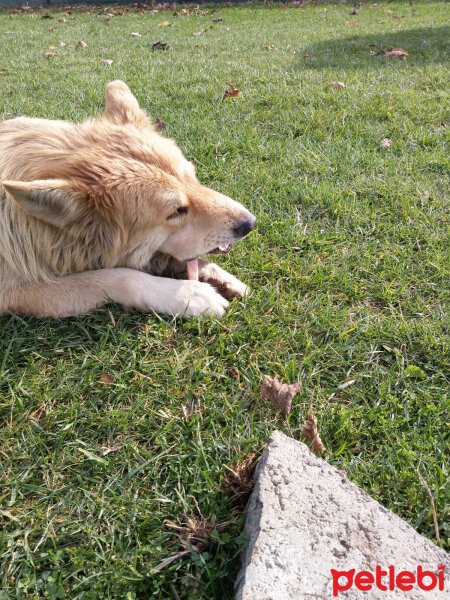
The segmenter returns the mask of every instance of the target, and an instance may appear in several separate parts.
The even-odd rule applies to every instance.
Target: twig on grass
[[[150,571],[150,575],[153,575],[164,569],[168,566],[173,562],[184,556],[191,554],[191,550],[184,550],[173,554],[162,561],[155,567]]]
[[[441,544],[437,515],[434,498],[430,489],[425,480],[419,471],[421,463],[421,459],[420,459],[418,467],[416,468],[416,472],[419,478],[429,497],[431,505],[434,524],[435,529],[435,533],[438,546],[442,545]]]

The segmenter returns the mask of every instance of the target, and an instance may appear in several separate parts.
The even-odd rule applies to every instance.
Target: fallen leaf
[[[48,59],[51,58],[58,56],[58,54],[54,52],[48,52],[44,53],[44,58]]]
[[[349,26],[358,26],[358,23],[353,21],[346,21],[346,24]]]
[[[113,60],[109,59],[101,59],[99,64],[110,67],[113,63]]]
[[[265,46],[266,49],[271,51],[278,50],[278,48],[272,44],[270,44]]]
[[[156,128],[158,132],[161,132],[165,130],[167,126],[165,122],[163,121],[158,117],[157,118],[155,121]]]
[[[260,387],[261,396],[271,401],[276,408],[283,414],[286,415],[290,412],[293,399],[301,387],[301,381],[294,384],[285,384],[280,381],[277,376],[274,379],[266,375],[264,377],[264,382]]]
[[[86,42],[80,40],[80,41],[77,42],[76,47],[76,48],[80,48],[85,49],[87,47],[87,43],[84,43]]]
[[[152,45],[152,49],[153,51],[158,50],[167,50],[169,49],[169,45],[166,43],[156,42],[158,43],[156,43]]]
[[[204,34],[205,32],[206,34],[207,29],[204,29],[197,32],[195,32],[191,35],[195,36],[199,36]]]
[[[320,453],[324,453],[325,447],[322,442],[318,433],[317,426],[317,420],[313,413],[310,413],[307,420],[303,423],[302,428],[302,435],[306,440],[307,444],[309,445],[313,444],[311,449]]]
[[[229,97],[237,97],[240,91],[231,84],[227,82],[226,81],[227,85],[232,89],[230,90],[226,90],[223,95],[223,99]]]
[[[110,374],[106,373],[102,373],[102,374],[100,377],[100,382],[106,385],[108,385],[114,382],[114,379]]]
[[[103,450],[102,456],[106,456],[107,454],[119,451],[123,446],[123,444],[119,442],[118,442],[113,445],[114,446],[108,447],[104,447],[100,448]]]
[[[68,21],[69,20],[65,18],[61,18],[57,20],[60,23],[64,23]]]
[[[213,18],[212,21],[214,23],[223,22],[223,18],[217,17],[215,18]]]
[[[238,370],[234,367],[229,367],[226,372],[228,376],[236,380],[237,383],[240,384],[240,375]]]
[[[0,75],[7,75],[8,73],[8,69],[6,68],[0,68]]]
[[[383,48],[378,54],[385,58],[390,58],[404,56],[410,56],[410,54],[405,50],[401,48]]]
[[[52,50],[54,50],[58,47],[51,45],[47,47],[49,48],[47,49]]]
[[[171,26],[171,22],[167,21],[164,21],[157,26],[162,27],[167,27]]]
[[[342,82],[334,81],[336,82],[331,82],[330,85],[331,86],[335,89],[341,89],[346,87],[344,83]]]
[[[310,55],[305,54],[304,56],[303,54],[303,59],[305,60],[309,60],[311,58]]]
[[[133,32],[132,31],[131,36],[136,37],[142,37],[140,33],[138,32]]]
[[[387,139],[389,138],[384,138],[381,142],[380,144],[381,148],[389,148],[391,144],[391,140]]]
[[[65,47],[67,44],[61,41],[58,42],[59,47]]]

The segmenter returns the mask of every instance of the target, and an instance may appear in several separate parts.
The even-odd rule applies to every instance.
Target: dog
[[[7,312],[57,318],[82,315],[111,300],[126,307],[171,315],[198,316],[207,314],[222,318],[232,297],[243,297],[248,291],[246,285],[217,265],[199,257],[208,254],[229,252],[234,242],[242,239],[255,227],[256,218],[241,204],[201,184],[197,179],[194,165],[186,159],[174,141],[160,135],[125,83],[114,81],[106,85],[105,115],[78,123],[21,117],[0,122],[0,314]]]

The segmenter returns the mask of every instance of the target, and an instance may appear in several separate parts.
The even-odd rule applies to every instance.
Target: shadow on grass
[[[378,69],[387,62],[406,60],[409,65],[414,66],[422,64],[439,63],[447,62],[447,56],[446,51],[450,34],[450,27],[444,26],[435,28],[421,28],[378,34],[371,34],[321,41],[303,48],[304,54],[310,57],[307,61],[303,61],[302,66],[313,69],[348,67],[354,69]],[[376,55],[382,48],[390,48],[393,47],[402,47],[411,54],[408,58],[396,58],[388,60]],[[371,55],[371,51],[375,53]]]
[[[31,316],[21,316],[14,314],[7,314],[0,317],[0,379],[3,370],[24,367],[28,364],[31,356],[36,352],[42,358],[51,358],[58,351],[71,349],[78,351],[88,348],[92,352],[100,351],[102,344],[114,342],[129,334],[138,336],[139,329],[145,326],[151,316],[135,311],[125,311],[111,303],[106,308],[102,307],[85,316],[61,319],[41,318],[35,318]],[[162,317],[152,323],[154,331],[160,322],[171,319]]]

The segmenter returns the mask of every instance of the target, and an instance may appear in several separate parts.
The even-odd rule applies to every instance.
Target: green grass
[[[0,318],[0,599],[231,599],[243,537],[243,516],[233,515],[220,488],[227,466],[262,448],[275,427],[299,440],[302,421],[314,409],[330,463],[342,469],[358,485],[429,538],[435,539],[429,499],[415,471],[418,464],[436,500],[442,545],[449,543],[449,465],[448,340],[444,323],[448,302],[448,125],[445,45],[449,8],[443,1],[364,4],[356,16],[349,16],[353,4],[307,4],[301,8],[256,5],[216,6],[217,15],[132,14],[113,17],[109,28],[96,13],[73,13],[64,24],[34,15],[0,13],[0,90],[0,118],[22,115],[78,120],[102,112],[105,84],[116,77],[125,80],[151,115],[162,119],[187,156],[195,161],[201,181],[245,203],[258,217],[258,229],[219,262],[251,286],[252,296],[234,305],[223,321],[178,321],[135,313],[111,305],[86,317],[60,321],[4,316]],[[218,525],[234,519],[199,554],[194,551],[152,576],[151,569],[182,547],[165,519],[178,524],[199,515],[196,502],[203,515]],[[286,419],[258,395],[264,374],[304,383]],[[389,46],[405,47],[411,57],[388,60],[368,53]],[[68,43],[53,60],[44,60],[43,53],[60,40]],[[238,99],[221,100],[228,81],[241,91]],[[152,43],[168,42],[170,51],[151,52]],[[333,90],[331,81],[344,81],[346,89]],[[101,58],[114,60],[111,69],[98,64]],[[89,44],[85,50],[74,50],[78,39]],[[114,378],[110,385],[100,382],[105,372]],[[382,138],[390,138],[391,148],[380,148]],[[230,368],[239,370],[240,382],[231,376]],[[165,19],[173,26],[157,27]]]

